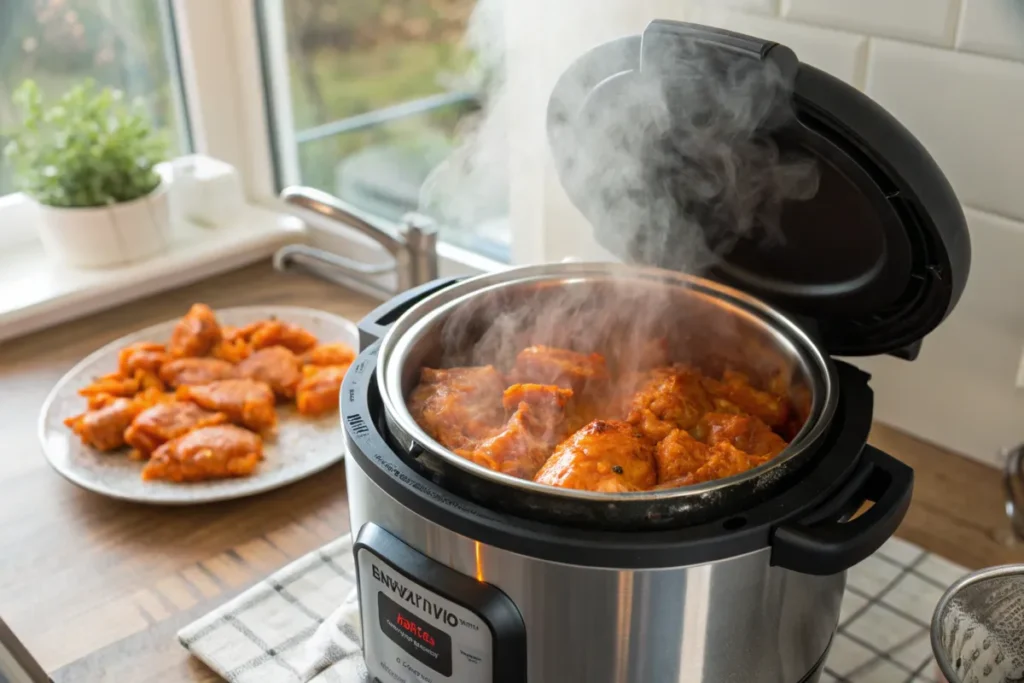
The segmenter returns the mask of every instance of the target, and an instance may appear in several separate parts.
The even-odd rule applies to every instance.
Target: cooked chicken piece
[[[782,452],[787,444],[780,436],[772,431],[764,422],[754,416],[716,413],[707,413],[693,431],[695,436],[713,447],[721,442],[727,442],[739,450],[750,455],[771,458]]]
[[[742,412],[754,415],[773,428],[785,424],[789,416],[789,404],[787,399],[755,388],[750,384],[749,376],[736,371],[726,370],[721,381],[705,377],[703,384],[708,393],[717,398],[724,399],[739,408]]]
[[[131,399],[139,409],[141,411],[156,405],[171,402],[175,400],[174,394],[166,392],[161,387],[151,387],[142,390]]]
[[[573,391],[552,385],[516,384],[507,389],[503,396],[503,404],[506,411],[514,411],[502,430],[494,436],[480,443],[475,449],[456,451],[461,455],[490,469],[526,479],[531,479],[550,456],[555,445],[562,440],[567,432],[565,425],[565,409]]]
[[[123,376],[118,372],[108,374],[97,378],[90,384],[78,391],[79,395],[87,397],[104,394],[121,397],[131,397],[142,391],[149,389],[155,389],[162,390],[164,385],[156,375],[148,371],[140,369],[135,371],[134,375],[127,377]]]
[[[316,346],[318,340],[312,333],[297,325],[277,320],[265,320],[240,328],[238,334],[249,342],[250,346],[255,350],[273,346],[283,346],[297,354],[302,354]]]
[[[662,489],[676,488],[715,480],[740,474],[766,462],[769,458],[749,455],[739,450],[727,441],[721,441],[708,450],[708,459],[702,466],[680,478],[661,483],[655,488]]]
[[[165,363],[160,371],[160,377],[168,386],[175,387],[187,385],[201,385],[220,380],[236,377],[236,368],[229,362],[214,358],[183,357],[171,360]]]
[[[654,453],[651,444],[631,424],[621,421],[595,420],[559,445],[534,478],[536,482],[564,488],[580,489],[603,492],[623,492],[650,489],[657,481]]]
[[[169,358],[164,345],[151,342],[138,342],[120,350],[118,356],[119,374],[125,377],[133,377],[136,371],[144,371],[153,374],[159,374],[160,368]]]
[[[674,366],[652,370],[645,385],[632,397],[626,421],[638,428],[642,433],[654,442],[659,442],[676,429],[688,430],[694,427],[702,416],[713,408],[712,401],[702,386],[700,373],[684,366]]]
[[[296,405],[300,413],[306,415],[321,415],[338,409],[341,385],[350,365],[344,364],[335,366],[305,366],[302,371],[304,375],[298,384],[296,394]]]
[[[100,393],[92,394],[87,397],[87,410],[97,410],[111,404],[111,403],[119,398],[118,396],[112,394]]]
[[[595,391],[583,396],[573,396],[566,406],[566,433],[574,433],[596,419],[605,416],[620,416],[614,411],[609,411],[607,397],[600,392]]]
[[[255,351],[236,366],[237,376],[263,382],[269,385],[279,397],[289,399],[294,397],[297,386],[302,378],[299,358],[290,350],[282,346],[271,346]]]
[[[226,379],[203,385],[185,385],[178,388],[177,397],[181,400],[191,401],[208,410],[225,413],[231,422],[240,424],[255,431],[265,434],[271,433],[276,429],[277,419],[274,393],[267,384],[247,379]]]
[[[141,411],[156,404],[174,401],[174,395],[166,393],[158,387],[145,389],[129,398]],[[120,397],[109,394],[100,393],[89,395],[87,399],[87,406],[89,410],[96,410],[111,404]]]
[[[210,352],[212,357],[234,364],[238,363],[246,358],[251,354],[253,350],[248,341],[240,336],[234,336],[228,337],[228,328],[222,328],[222,339],[214,345]]]
[[[538,345],[523,349],[517,356],[511,375],[512,381],[518,383],[531,383],[545,385],[556,385],[573,390],[577,396],[581,396],[589,390],[601,389],[609,377],[604,357],[596,353],[584,354],[565,349]]]
[[[142,408],[129,398],[117,397],[98,408],[67,419],[63,422],[81,439],[84,444],[102,451],[111,451],[125,445],[124,432]]]
[[[263,456],[263,444],[259,435],[234,425],[218,425],[199,428],[164,444],[155,450],[142,472],[142,479],[147,480],[163,479],[175,482],[190,482],[232,477],[246,476],[252,473]]]
[[[322,366],[345,366],[350,364],[355,360],[356,354],[354,350],[346,344],[339,342],[334,343],[318,345],[303,355],[302,360],[303,364],[307,365]]]
[[[169,348],[170,354],[175,357],[194,357],[206,355],[221,338],[221,331],[213,311],[205,304],[198,303],[193,305],[189,311],[176,325],[172,332]]]
[[[495,434],[504,422],[504,410],[502,404],[502,396],[505,384],[501,374],[492,366],[443,369],[422,368],[420,384],[413,390],[408,403],[412,416],[426,432],[444,446],[452,450],[473,448],[478,442]]]
[[[656,461],[658,482],[663,483],[677,479],[695,471],[705,464],[708,458],[708,446],[695,439],[686,431],[677,429],[672,432],[664,439],[657,444],[655,456]]]
[[[229,419],[222,413],[208,411],[191,402],[176,402],[161,403],[145,409],[136,416],[124,434],[124,441],[136,450],[141,458],[148,458],[151,453],[164,443],[185,434],[193,429],[225,423]]]

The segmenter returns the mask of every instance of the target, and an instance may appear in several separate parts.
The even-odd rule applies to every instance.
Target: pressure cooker
[[[624,262],[533,265],[475,277],[437,280],[399,294],[360,322],[360,353],[346,376],[341,395],[347,486],[367,669],[379,681],[658,683],[793,683],[819,680],[837,626],[847,569],[871,555],[896,531],[910,503],[913,471],[867,443],[873,407],[869,376],[841,358],[886,354],[912,361],[925,337],[951,312],[964,288],[971,256],[964,216],[947,180],[920,143],[882,108],[852,87],[804,63],[783,45],[706,27],[657,20],[641,34],[602,45],[579,58],[556,85],[548,109],[549,140],[562,184],[601,242]],[[578,315],[559,317],[553,331],[596,334],[638,352],[650,334],[664,335],[679,361],[723,353],[740,366],[787,373],[800,396],[803,425],[781,455],[741,475],[681,488],[612,494],[553,488],[487,469],[445,449],[413,420],[406,403],[421,369],[471,358],[483,338],[495,343],[564,309],[569,301]],[[770,242],[743,236],[712,249],[716,260],[700,276],[682,272],[684,255],[670,239],[652,258],[634,232],[624,233],[594,198],[615,190],[612,177],[579,160],[606,135],[590,109],[613,106],[622,92],[649,85],[649,70],[657,69],[661,85],[674,69],[652,49],[680,40],[715,54],[715,60],[767,69],[785,86],[781,114],[766,111],[761,134],[785,154],[812,158],[818,172],[818,191],[780,206],[781,239]]]

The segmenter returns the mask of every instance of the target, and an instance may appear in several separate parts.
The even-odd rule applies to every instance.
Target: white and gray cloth
[[[369,681],[361,654],[361,636],[351,538],[345,536],[293,562],[234,599],[179,631],[178,638],[182,645],[226,680],[236,683],[365,683]]]
[[[359,613],[355,589],[356,579],[350,537],[346,536],[292,563],[228,603],[181,630],[177,636],[184,647],[231,683],[369,683],[361,655]],[[821,683],[930,683],[941,681],[931,655],[928,627],[933,609],[944,590],[967,570],[899,539],[891,539],[878,553],[851,570],[838,630]]]

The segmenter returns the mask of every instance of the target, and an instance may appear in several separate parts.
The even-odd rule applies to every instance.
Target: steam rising
[[[783,237],[778,228],[783,200],[811,198],[817,191],[817,169],[809,160],[784,158],[768,133],[791,120],[785,86],[778,71],[752,59],[743,59],[687,41],[672,40],[645,49],[641,74],[615,78],[599,85],[586,98],[579,119],[574,125],[571,114],[552,135],[570,137],[569,128],[576,126],[578,143],[564,150],[567,156],[563,181],[598,230],[604,243],[617,253],[626,254],[633,260],[691,272],[701,271],[742,238],[779,241]]]
[[[740,241],[783,242],[785,238],[778,225],[784,201],[812,198],[818,190],[818,170],[810,160],[782,153],[776,143],[793,120],[785,79],[771,63],[742,57],[675,35],[645,44],[641,66],[639,38],[621,40],[590,67],[560,72],[555,90],[540,97],[511,100],[503,76],[486,81],[485,109],[464,127],[459,148],[427,181],[421,195],[421,209],[443,220],[467,225],[494,215],[495,202],[508,187],[509,150],[523,144],[541,145],[541,140],[520,141],[511,137],[513,117],[541,115],[524,109],[532,103],[551,103],[547,111],[548,143],[565,190],[592,225],[600,243],[623,259],[699,274]],[[614,324],[605,300],[575,289],[534,303],[489,301],[491,326],[468,336],[480,341],[472,350],[465,347],[470,319],[480,321],[481,310],[452,317],[446,327],[447,364],[491,362],[522,346],[523,330],[533,330],[529,336],[593,351],[613,328],[640,344],[664,323],[664,308],[650,292],[618,294],[615,305],[628,307],[633,319]],[[485,65],[503,70],[516,69],[531,45],[508,45],[502,0],[481,0],[467,37]],[[594,2],[591,11],[600,12],[602,3]],[[538,34],[527,32],[524,39],[536,40]],[[537,84],[549,81],[537,73]]]

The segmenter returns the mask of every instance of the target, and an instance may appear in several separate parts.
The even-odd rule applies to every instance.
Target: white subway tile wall
[[[863,86],[865,60],[868,41],[866,36],[823,28],[806,26],[767,17],[737,12],[724,12],[708,5],[700,5],[694,12],[692,20],[701,23],[723,26],[735,31],[784,44],[794,50],[801,60],[820,68],[859,88]]]
[[[908,432],[995,465],[1001,463],[1001,451],[1024,441],[1024,390],[1015,385],[1024,344],[1024,196],[1024,0],[781,0],[777,8],[762,2],[732,3],[726,10],[717,2],[694,0],[685,18],[769,39],[791,46],[802,61],[823,69],[865,91],[904,124],[932,154],[953,185],[969,219],[973,252],[969,285],[951,319],[925,340],[921,356],[913,364],[884,357],[855,361],[875,374],[876,417]],[[964,408],[969,395],[971,410]]]
[[[959,2],[955,0],[782,0],[782,15],[788,19],[830,26],[876,36],[884,36],[939,45],[953,45]]]
[[[749,12],[758,12],[768,14],[776,14],[779,7],[779,0],[717,0],[717,4],[730,9],[738,9]]]
[[[1024,4],[1018,0],[962,0],[963,4],[956,39],[956,49],[989,54],[995,56],[1024,61]]]
[[[1024,152],[1024,63],[886,40],[875,40],[869,52],[866,92],[894,115],[918,137],[943,169],[964,204],[1018,219],[1024,219],[1024,194],[1021,190]]]

